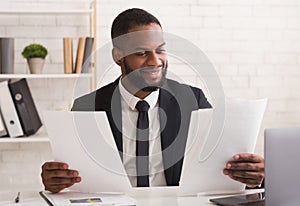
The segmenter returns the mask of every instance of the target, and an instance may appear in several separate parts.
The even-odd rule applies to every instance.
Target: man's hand
[[[246,153],[240,153],[242,154],[237,154],[233,156],[233,160],[226,163],[226,167],[223,171],[224,174],[229,176],[231,178],[242,183],[244,183],[249,187],[255,187],[261,185],[262,182],[264,178],[264,158],[258,155]]]
[[[56,193],[60,191],[65,188],[72,186],[72,185],[81,181],[81,177],[79,175],[78,171],[74,170],[68,169],[68,164],[61,162],[47,162],[43,164],[42,169],[41,177],[46,190]]]

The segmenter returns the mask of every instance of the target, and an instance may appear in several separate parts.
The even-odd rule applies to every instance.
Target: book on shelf
[[[7,38],[1,37],[0,40],[0,74],[13,74],[14,72],[14,38]]]
[[[67,37],[63,38],[63,44],[64,62],[64,73],[67,74],[72,74],[73,72],[73,39],[70,37]]]
[[[0,105],[2,116],[3,114],[4,123],[6,127],[9,137],[15,137],[22,136],[24,135],[20,121],[10,92],[8,84],[8,81],[3,81],[1,82],[0,83]]]
[[[75,65],[73,68],[73,39],[68,37],[63,38],[64,56],[64,72],[65,74],[78,73],[76,74],[83,73],[90,73],[90,69],[92,65],[92,58],[94,43],[94,38],[92,37],[80,37],[78,40],[77,52],[75,61]]]
[[[90,71],[92,59],[93,50],[94,42],[94,38],[92,37],[86,37],[85,44],[84,53],[82,69],[82,73],[89,73]]]
[[[19,80],[9,81],[9,89],[12,96],[15,107],[21,124],[24,135],[28,136],[33,134],[37,132],[37,131],[42,125],[40,118],[38,113],[28,85],[26,79],[22,78],[24,79]]]
[[[85,45],[86,38],[84,37],[80,37],[78,41],[77,53],[76,58],[75,69],[75,73],[81,73],[82,69],[83,61],[84,57]]]
[[[7,131],[5,127],[4,121],[1,113],[1,109],[0,112],[0,137],[6,136],[7,135]]]

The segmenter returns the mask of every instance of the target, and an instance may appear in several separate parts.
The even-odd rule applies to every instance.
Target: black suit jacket
[[[179,184],[187,136],[191,113],[194,110],[205,108],[211,108],[210,104],[207,100],[201,89],[182,84],[172,80],[167,79],[160,91],[159,96],[159,112],[161,132],[161,145],[165,177],[168,186],[178,186]],[[122,158],[123,143],[122,138],[122,128],[121,105],[121,97],[118,85],[119,83],[119,77],[117,80],[87,95],[80,97],[75,100],[72,110],[75,111],[105,111],[107,115],[116,144]]]

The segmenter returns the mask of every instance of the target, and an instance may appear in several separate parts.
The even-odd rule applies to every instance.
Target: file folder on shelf
[[[23,79],[15,81],[10,81],[9,84],[9,88],[19,117],[24,134],[24,135],[28,136],[34,134],[42,125],[41,121],[28,86],[26,79]]]
[[[2,81],[4,82],[0,82],[0,106],[4,121],[5,125],[6,125],[7,131],[10,137],[14,137],[23,136],[24,134],[18,116],[8,85],[8,81]]]
[[[2,116],[1,111],[1,107],[0,110],[0,137],[8,135],[7,134],[7,133],[4,122]]]

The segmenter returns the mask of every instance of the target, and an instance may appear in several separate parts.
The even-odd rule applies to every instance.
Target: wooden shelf
[[[22,137],[16,137],[12,138],[8,137],[1,137],[0,139],[0,143],[20,143],[37,142],[35,143],[42,142],[49,142],[49,139],[44,126],[42,126],[35,134],[27,137],[26,136]]]
[[[7,137],[5,138],[0,138],[0,143],[28,143],[32,142],[37,143],[49,142],[49,138],[45,136],[46,137],[37,137],[31,136],[29,137],[23,137],[11,138]]]
[[[4,8],[0,9],[0,16],[11,15],[37,15],[32,18],[47,15],[89,15],[89,36],[94,37],[94,53],[96,48],[96,30],[97,26],[96,19],[96,9],[97,5],[96,0],[87,0],[83,6],[78,9],[67,8],[63,8],[57,7],[52,9],[42,8],[44,9],[34,8],[25,8],[21,7],[15,8]],[[36,79],[42,81],[45,79],[49,79],[62,80],[67,79],[76,80],[79,78],[87,78],[85,80],[89,80],[90,84],[90,91],[96,88],[96,68],[91,73],[73,74],[19,74],[0,74],[0,81],[11,79],[23,79],[21,78],[30,79]],[[39,132],[34,135],[28,137],[6,138],[0,138],[0,144],[4,143],[9,143],[44,142],[49,143],[49,139],[46,133]],[[96,64],[94,61],[94,69]]]
[[[0,10],[0,14],[11,15],[83,15],[92,14],[94,10],[90,9],[82,9],[64,10],[48,10],[44,9],[42,10]]]
[[[26,137],[17,137],[13,138],[7,137],[1,137],[0,139],[0,143],[20,143],[37,142],[35,143],[42,142],[49,142],[49,139],[47,134],[44,129],[44,127],[42,127],[36,134]]]
[[[0,79],[19,79],[24,78],[29,79],[33,79],[38,78],[36,79],[47,78],[91,78],[93,75],[90,73],[86,73],[84,74],[0,74]]]

